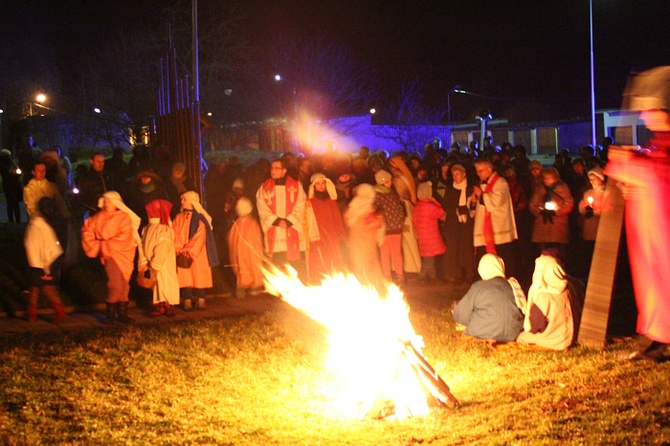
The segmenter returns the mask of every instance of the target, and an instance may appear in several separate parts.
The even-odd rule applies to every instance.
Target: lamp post
[[[447,93],[447,97],[448,117],[448,122],[451,122],[451,111],[450,98],[450,94],[453,92],[458,92],[458,90],[457,90],[460,86],[460,84],[455,84]]]
[[[488,110],[482,110],[476,118],[480,123],[480,142],[479,146],[480,154],[484,149],[484,142],[486,130],[486,123],[494,118],[492,116]]]
[[[593,0],[589,0],[589,10],[590,32],[590,61],[591,101],[591,109],[592,143],[594,150],[596,146],[596,124],[595,101],[595,91],[594,68],[594,52],[593,45],[594,41],[593,34]]]
[[[44,107],[40,104],[46,102],[47,98],[45,94],[43,93],[38,93],[35,97],[33,103],[33,100],[29,101],[29,116],[34,116],[33,105],[37,105],[39,107]]]

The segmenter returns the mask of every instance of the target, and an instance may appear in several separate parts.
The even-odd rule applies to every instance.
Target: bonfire
[[[264,272],[266,287],[269,292],[279,296],[290,305],[324,326],[328,333],[329,348],[327,366],[339,380],[338,405],[342,412],[359,417],[387,418],[392,416],[398,419],[428,414],[431,406],[457,407],[458,403],[447,385],[423,356],[423,338],[415,333],[408,316],[409,308],[400,289],[392,284],[386,284],[380,289],[362,285],[353,275],[341,273],[324,278],[321,284],[316,286],[306,286],[299,280],[295,271],[290,266],[286,272],[270,265]]]

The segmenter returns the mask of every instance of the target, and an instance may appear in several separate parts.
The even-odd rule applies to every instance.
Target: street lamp
[[[451,122],[451,111],[450,98],[450,94],[453,92],[459,92],[461,91],[457,90],[460,86],[460,84],[455,84],[447,93],[447,99],[448,105],[447,103],[448,109],[448,121]]]
[[[594,150],[596,147],[596,124],[595,101],[595,89],[594,68],[593,31],[593,0],[589,0],[589,9],[590,31],[590,66],[591,88],[591,113],[592,135],[592,143]]]
[[[486,123],[494,118],[488,110],[482,110],[476,118],[480,123],[480,142],[479,146],[481,151],[485,150],[484,149],[484,142],[486,130]]]
[[[34,116],[33,105],[37,105],[39,107],[44,107],[40,104],[46,102],[47,98],[45,94],[43,93],[39,93],[35,96],[34,100],[29,101],[29,116]]]

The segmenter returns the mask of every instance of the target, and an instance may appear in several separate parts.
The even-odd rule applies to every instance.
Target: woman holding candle
[[[583,196],[578,205],[580,217],[581,234],[582,242],[579,247],[577,264],[578,268],[576,275],[581,279],[587,279],[594,248],[601,214],[602,214],[612,207],[609,204],[609,191],[606,186],[605,177],[602,167],[596,167],[587,173],[592,188],[585,191]]]
[[[530,201],[529,208],[531,213],[534,217],[534,222],[531,240],[542,250],[549,248],[557,249],[561,260],[565,260],[565,249],[569,241],[569,215],[575,205],[568,185],[559,179],[559,172],[553,167],[542,168],[542,185],[535,189]]]

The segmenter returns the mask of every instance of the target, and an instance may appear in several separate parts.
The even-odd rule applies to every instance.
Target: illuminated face
[[[544,185],[547,186],[551,186],[557,182],[558,181],[558,177],[553,173],[544,173],[542,176],[542,180]]]
[[[533,177],[536,177],[540,175],[541,169],[540,167],[534,167],[531,169],[531,173]]]
[[[104,199],[103,209],[108,212],[113,212],[117,210],[118,209],[116,205],[112,201],[108,199]]]
[[[271,163],[271,168],[270,175],[271,173],[271,178],[275,180],[279,179],[284,178],[287,172],[287,169],[283,168],[281,162],[275,161]]]
[[[233,190],[233,194],[237,197],[242,197],[244,194],[244,188],[240,187],[233,187],[232,190]]]
[[[46,166],[43,164],[36,164],[33,169],[32,173],[35,180],[44,180],[46,177]]]
[[[502,175],[508,182],[511,181],[515,180],[515,173],[513,169],[505,169],[507,170],[503,171],[503,175]]]
[[[580,163],[576,163],[572,165],[573,169],[573,170],[576,174],[581,175],[584,173],[585,169],[584,165]]]
[[[409,162],[411,162],[411,165],[415,170],[418,169],[418,168],[420,164],[420,160],[416,159],[413,159]]]
[[[178,170],[172,170],[172,177],[176,179],[181,179],[184,175],[184,173]]]
[[[460,184],[465,180],[466,176],[465,172],[459,169],[454,169],[456,170],[452,170],[452,176],[455,183]]]
[[[103,155],[99,154],[96,154],[91,160],[91,165],[93,169],[97,172],[102,172],[104,167],[105,160]]]
[[[655,132],[662,131],[670,131],[670,114],[663,110],[646,110],[641,112],[640,118],[648,129]]]
[[[180,201],[182,209],[192,210],[193,208],[193,206],[191,202],[186,197],[182,196]]]
[[[152,179],[152,178],[148,176],[144,176],[140,178],[141,183],[145,185],[150,183]]]
[[[326,190],[326,182],[324,179],[320,179],[322,180],[318,180],[314,185],[314,188],[316,192],[325,192]]]
[[[491,165],[487,163],[482,163],[484,164],[480,164],[476,165],[476,172],[481,181],[488,179],[491,175],[493,172],[493,170]]]
[[[441,173],[442,179],[446,180],[448,177],[449,167],[450,169],[449,165],[443,165],[441,168]],[[453,171],[452,174],[453,176]]]

